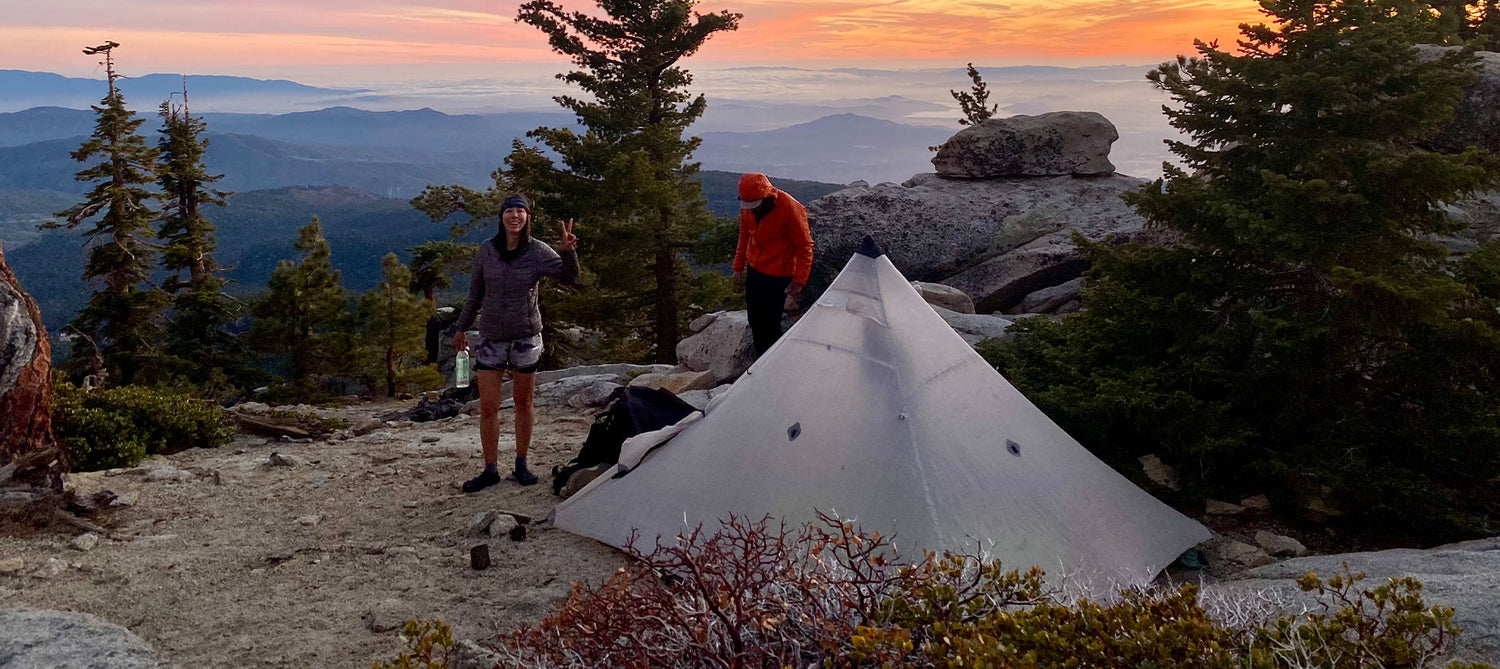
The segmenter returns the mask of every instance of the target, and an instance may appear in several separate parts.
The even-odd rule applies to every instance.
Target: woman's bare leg
[[[500,409],[502,397],[503,372],[496,370],[478,370],[476,374],[480,393],[480,436],[482,452],[486,465],[496,465],[498,461],[498,442],[501,424]]]
[[[534,401],[534,396],[536,377],[535,373],[520,373],[512,372],[513,388],[513,393],[516,415],[515,421],[516,457],[526,457],[528,452],[535,420]]]

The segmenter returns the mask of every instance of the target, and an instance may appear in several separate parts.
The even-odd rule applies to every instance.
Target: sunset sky
[[[375,0],[235,0],[0,0],[0,68],[57,72],[73,76],[99,76],[97,64],[79,48],[109,40],[120,42],[122,66],[132,73],[175,72],[285,78],[321,84],[345,71],[366,78],[418,76],[421,72],[471,76],[503,66],[556,69],[561,59],[548,51],[540,31],[513,21],[518,3],[471,0],[430,0],[398,3]],[[739,31],[717,36],[690,62],[703,65],[788,65],[876,67],[1047,64],[1060,65],[1151,64],[1190,50],[1193,37],[1233,41],[1239,22],[1259,20],[1258,6],[1251,0],[1011,0],[1003,3],[956,0],[736,0],[699,3],[703,11],[728,9],[745,14]],[[562,2],[566,8],[586,9],[593,3]]]

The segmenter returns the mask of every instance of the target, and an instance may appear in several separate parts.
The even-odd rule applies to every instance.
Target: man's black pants
[[[752,335],[757,358],[772,346],[781,335],[781,320],[785,306],[786,290],[793,280],[789,277],[775,277],[760,273],[748,267],[745,285],[747,316]]]

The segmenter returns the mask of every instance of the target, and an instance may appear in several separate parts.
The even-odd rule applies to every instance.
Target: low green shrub
[[[446,669],[449,665],[455,646],[450,626],[442,620],[425,621],[409,620],[405,624],[400,636],[402,640],[407,646],[407,650],[399,654],[395,660],[389,663],[376,663],[371,669]]]
[[[1148,667],[1156,669],[1351,669],[1372,667],[1420,669],[1442,667],[1459,633],[1450,608],[1426,606],[1414,579],[1393,579],[1372,589],[1358,586],[1364,575],[1345,571],[1326,580],[1308,574],[1298,585],[1318,596],[1322,609],[1302,616],[1273,609],[1250,617],[1205,609],[1196,586],[1129,590],[1102,599],[1070,598],[1049,587],[1039,568],[1020,573],[974,555],[928,553],[917,563],[902,563],[885,537],[861,532],[852,524],[826,516],[797,533],[733,517],[712,537],[699,530],[644,552],[628,546],[631,562],[597,588],[578,584],[559,610],[538,625],[491,639],[503,667],[747,667],[934,668]],[[1449,668],[1495,669],[1484,664],[1457,664]]]
[[[234,423],[215,405],[189,396],[132,386],[85,392],[65,382],[54,386],[53,427],[58,440],[67,450],[71,468],[77,472],[135,465],[148,455],[170,453],[191,448],[215,447],[229,442],[236,433]]]

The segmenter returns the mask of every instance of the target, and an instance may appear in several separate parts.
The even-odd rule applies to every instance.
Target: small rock
[[[1210,499],[1208,499],[1205,505],[1205,512],[1209,515],[1238,515],[1244,511],[1244,507],[1236,504]]]
[[[289,561],[294,558],[294,553],[290,552],[279,552],[270,554],[265,557],[266,561],[274,564],[278,564],[284,562]]]
[[[378,452],[369,454],[370,461],[375,464],[386,464],[402,459],[401,453],[385,452]]]
[[[295,467],[304,466],[308,462],[303,458],[292,455],[284,455],[277,452],[272,452],[268,459],[268,466]]]
[[[110,477],[117,476],[127,476],[144,475],[148,473],[151,469],[147,467],[138,467],[123,469],[111,469],[106,471],[105,475]]]
[[[32,573],[31,576],[38,579],[50,579],[58,576],[68,569],[69,565],[66,561],[55,558],[48,558],[47,563]]]
[[[119,507],[130,506],[134,504],[137,498],[136,493],[125,493],[117,496],[114,500],[110,502],[110,506],[115,507]]]
[[[496,511],[483,511],[476,514],[467,526],[467,533],[471,535],[477,535],[485,533],[490,527],[495,520],[497,515]]]
[[[320,523],[322,519],[322,516],[317,514],[309,514],[297,518],[296,521],[299,525],[306,526],[314,526]]]
[[[1263,494],[1243,498],[1239,504],[1247,510],[1262,511],[1269,511],[1271,508],[1271,503],[1268,497]]]
[[[185,472],[175,467],[167,466],[160,466],[152,469],[145,475],[145,480],[149,482],[179,482],[185,480],[189,475]]]
[[[1217,537],[1201,545],[1205,552],[1211,570],[1222,576],[1239,571],[1270,564],[1276,561],[1269,554],[1257,547],[1226,537]]]
[[[419,504],[413,500],[411,501],[407,501],[402,504],[403,508],[412,509],[416,508]]]
[[[435,435],[428,435],[421,438],[422,443],[436,443],[440,441],[440,437]]]
[[[363,436],[381,428],[383,424],[379,419],[367,419],[356,424],[350,429],[351,433],[356,436]]]
[[[524,541],[527,534],[526,526],[518,524],[509,531],[509,540],[517,542]]]
[[[7,576],[14,576],[21,572],[25,567],[25,563],[23,559],[19,557],[0,559],[0,575]]]
[[[383,633],[402,628],[407,620],[406,606],[402,601],[394,599],[387,599],[367,610],[363,617],[369,630],[376,633]]]
[[[100,541],[100,536],[93,533],[87,533],[77,537],[71,542],[71,546],[75,549],[84,552],[90,551],[97,547]]]
[[[1257,545],[1273,556],[1284,557],[1300,557],[1306,555],[1309,551],[1302,543],[1291,537],[1280,535],[1264,530],[1259,530],[1254,538]]]
[[[1179,486],[1176,475],[1175,470],[1154,454],[1140,456],[1139,460],[1147,477],[1155,483],[1171,490],[1177,490]]]
[[[295,440],[291,436],[283,434],[279,436],[279,441],[283,443],[291,443]]]
[[[502,514],[498,514],[490,524],[488,529],[489,535],[498,537],[507,535],[520,525],[515,518],[509,515]]]
[[[523,525],[531,523],[532,519],[530,515],[517,512],[500,509],[497,513],[509,516],[515,519],[516,522]]]

